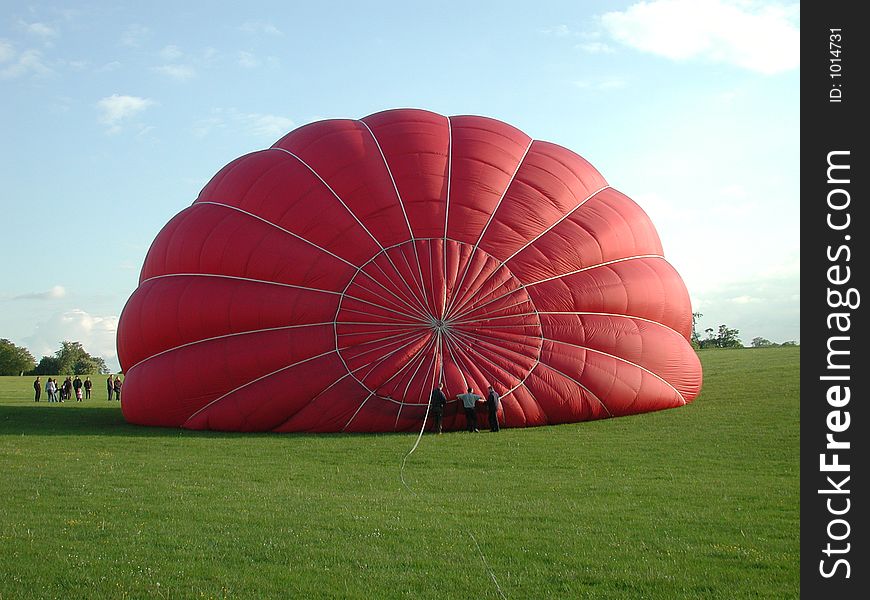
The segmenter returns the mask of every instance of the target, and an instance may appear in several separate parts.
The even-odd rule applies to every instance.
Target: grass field
[[[796,598],[799,594],[799,348],[702,351],[705,379],[703,393],[693,404],[675,410],[604,421],[472,435],[464,432],[424,437],[405,467],[406,488],[400,480],[400,463],[415,441],[414,435],[240,435],[143,428],[125,424],[117,404],[106,402],[102,385],[95,386],[95,400],[62,404],[32,403],[32,378],[0,378],[0,598],[502,598]]]

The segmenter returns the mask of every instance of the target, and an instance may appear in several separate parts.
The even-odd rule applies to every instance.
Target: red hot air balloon
[[[382,111],[359,120],[324,120],[295,129],[268,149],[240,157],[216,174],[192,205],[180,212],[160,231],[145,259],[139,283],[123,311],[118,330],[118,353],[126,376],[122,406],[125,419],[135,424],[235,431],[378,432],[420,430],[432,388],[443,379],[449,399],[444,424],[447,430],[466,426],[454,396],[470,387],[482,395],[491,383],[502,396],[499,418],[507,427],[537,426],[620,416],[680,406],[699,395],[701,366],[689,342],[692,324],[690,301],[682,279],[665,259],[657,233],[645,213],[580,156],[558,145],[535,140],[506,123],[479,116],[446,117],[420,109]]]

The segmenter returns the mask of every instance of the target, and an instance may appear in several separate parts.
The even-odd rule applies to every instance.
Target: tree
[[[741,348],[744,346],[738,336],[740,330],[728,328],[725,324],[719,326],[718,331],[711,328],[704,329],[707,337],[699,341],[700,348]]]
[[[702,347],[701,339],[696,329],[697,322],[704,315],[699,312],[692,312],[692,323],[691,344],[693,348],[697,349]]]
[[[761,337],[754,337],[751,343],[752,347],[758,348],[761,347],[771,347],[777,345],[768,340]]]
[[[0,375],[19,375],[24,372],[32,370],[36,363],[35,359],[31,353],[25,348],[16,345],[6,338],[0,340]]]
[[[103,374],[108,373],[108,369],[103,358],[93,357],[85,351],[80,342],[63,341],[60,348],[53,357],[44,356],[34,371],[34,374],[73,374],[80,375],[92,373],[98,373]]]
[[[738,339],[739,330],[729,328],[723,323],[719,328],[716,338],[716,345],[720,348],[741,348],[744,346],[739,338]]]
[[[59,361],[56,356],[43,356],[31,374],[38,375],[53,375],[61,373]]]

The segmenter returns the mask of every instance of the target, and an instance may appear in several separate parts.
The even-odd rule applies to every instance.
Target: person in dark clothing
[[[476,402],[484,400],[481,396],[474,394],[471,387],[468,387],[467,392],[459,395],[456,397],[463,403],[467,424],[467,430],[470,432],[479,432],[476,413]]]
[[[33,384],[35,392],[35,402],[39,402],[41,395],[42,387],[39,376],[37,376]]]
[[[444,382],[439,382],[438,388],[432,391],[430,399],[430,409],[433,415],[434,423],[434,432],[441,435],[442,431],[443,415],[447,400],[446,396],[443,391],[444,386]]]
[[[115,400],[120,402],[121,391],[122,387],[122,383],[120,375],[115,378],[114,382],[114,386]]]
[[[90,399],[91,397],[92,382],[89,377],[86,377],[85,381],[83,382],[85,397],[85,399]]]
[[[492,432],[497,432],[500,430],[497,413],[500,402],[500,397],[492,385],[489,385],[486,403],[488,414],[488,419],[491,431]]]
[[[107,400],[110,401],[112,400],[114,390],[113,377],[110,373],[106,381],[108,397]]]
[[[76,401],[82,401],[82,392],[81,392],[83,385],[82,381],[77,374],[72,383],[73,388],[76,399]]]

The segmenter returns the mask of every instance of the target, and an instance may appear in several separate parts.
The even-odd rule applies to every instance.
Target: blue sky
[[[170,218],[192,202],[210,177],[234,157],[267,147],[289,130],[322,117],[358,118],[387,108],[418,107],[445,114],[479,114],[505,120],[535,138],[554,142],[580,153],[649,213],[662,238],[666,256],[684,278],[704,329],[724,323],[738,329],[747,346],[753,337],[799,341],[799,4],[734,0],[648,0],[644,2],[304,2],[80,2],[76,4],[5,1],[0,23],[0,335],[30,349],[37,359],[58,349],[61,339],[77,340],[116,369],[114,330],[152,239]]]

